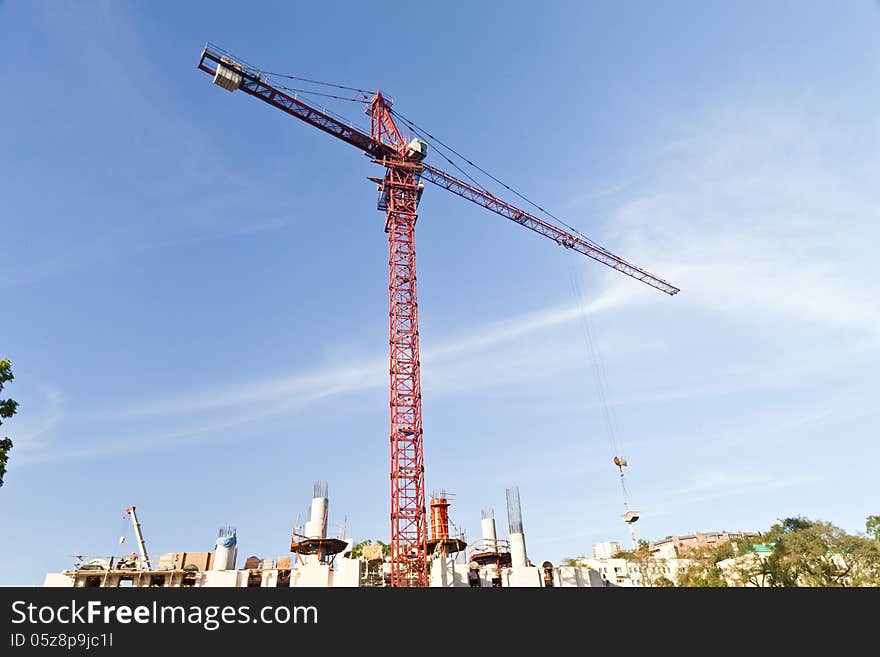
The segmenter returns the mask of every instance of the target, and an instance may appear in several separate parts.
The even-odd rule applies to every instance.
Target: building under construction
[[[273,558],[250,557],[239,559],[237,531],[232,527],[219,528],[213,551],[172,552],[160,554],[158,560],[151,559],[134,505],[127,509],[138,550],[123,556],[76,556],[77,562],[71,569],[46,575],[43,586],[60,587],[349,587],[393,585],[391,558],[382,544],[358,545],[346,536],[332,537],[328,535],[329,496],[326,482],[316,482],[306,523],[293,527],[289,549],[291,554]],[[451,496],[444,490],[433,491],[429,500],[430,535],[428,539],[427,582],[430,587],[493,588],[530,587],[586,587],[607,585],[598,572],[588,567],[555,566],[548,561],[536,566],[528,556],[518,487],[507,489],[508,538],[499,538],[493,509],[482,511],[480,538],[470,543],[450,519]]]

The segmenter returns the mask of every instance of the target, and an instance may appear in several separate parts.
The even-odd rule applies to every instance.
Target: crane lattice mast
[[[543,235],[566,247],[586,255],[671,295],[678,293],[678,288],[619,257],[579,235],[529,213],[483,190],[422,162],[427,152],[427,144],[419,139],[406,140],[395,123],[391,100],[378,91],[372,95],[367,108],[372,123],[369,136],[350,124],[314,107],[268,82],[263,73],[209,44],[203,51],[198,68],[213,76],[215,83],[229,91],[240,90],[361,150],[375,163],[385,168],[384,177],[369,178],[378,184],[380,192],[379,210],[385,210],[385,230],[388,235],[390,381],[391,583],[395,587],[426,586],[428,582],[426,537],[426,522],[415,239],[415,225],[424,179]]]

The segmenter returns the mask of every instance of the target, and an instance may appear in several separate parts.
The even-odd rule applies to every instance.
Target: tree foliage
[[[798,516],[780,520],[758,539],[731,542],[696,550],[688,555],[692,560],[687,570],[679,580],[681,586],[729,586],[811,587],[880,586],[880,542],[861,536],[851,535],[830,523]],[[756,541],[764,544],[756,549]]]
[[[867,535],[880,543],[880,515],[871,515],[866,518],[866,531]]]
[[[639,543],[639,547],[634,550],[622,550],[614,554],[611,558],[622,558],[637,567],[638,580],[644,587],[659,587],[674,586],[673,582],[665,576],[670,566],[669,562],[665,559],[655,557],[649,550],[649,544],[645,541]]]
[[[726,542],[713,546],[704,546],[690,550],[685,556],[690,560],[685,572],[679,576],[679,586],[694,587],[725,587],[729,586],[727,574],[719,564],[727,560],[736,558],[749,552],[755,543],[761,540],[759,537],[737,536]]]
[[[774,550],[765,562],[768,584],[772,586],[792,587],[797,586],[831,587],[868,585],[873,586],[880,585],[880,545],[869,539],[849,534],[828,522],[814,521],[799,518],[801,523],[794,525],[785,521],[772,527],[769,533],[774,539]]]
[[[363,555],[363,550],[365,546],[372,545],[374,544],[370,538],[354,545],[352,549],[352,558],[361,558]],[[390,556],[390,546],[380,540],[378,540],[374,543],[381,546],[382,556],[385,557]]]
[[[578,557],[570,557],[563,559],[561,565],[565,567],[576,567],[580,566],[585,558],[583,555]]]
[[[9,453],[13,446],[13,441],[6,436],[0,440],[0,486],[3,486],[3,478],[6,472],[6,468]],[[16,413],[18,407],[18,403],[11,399],[0,399],[0,425],[2,425],[2,420],[10,418]],[[11,361],[7,359],[0,361],[0,393],[2,393],[4,385],[14,379],[11,367]]]
[[[721,550],[725,545],[715,547],[700,547],[688,552],[687,557],[690,561],[684,573],[679,576],[679,586],[686,587],[726,587],[727,583],[723,572],[718,563],[727,558],[726,551]]]

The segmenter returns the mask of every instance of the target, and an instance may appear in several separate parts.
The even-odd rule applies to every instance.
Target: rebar
[[[518,486],[506,489],[507,509],[509,528],[509,533],[523,533],[523,528],[521,506]]]

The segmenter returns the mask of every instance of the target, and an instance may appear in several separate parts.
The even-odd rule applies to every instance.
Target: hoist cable
[[[268,75],[278,77],[331,87],[358,92],[370,95],[376,93],[373,91],[338,84],[321,81],[285,74],[269,72],[262,72],[263,75]]]
[[[391,109],[391,113],[405,122],[413,129],[418,129],[425,133],[429,139],[446,148],[459,158],[485,175],[530,205],[553,219],[573,232],[581,238],[594,246],[608,250],[584,235],[574,227],[568,224],[521,193],[516,189],[508,185],[475,163],[435,136],[425,129],[419,126],[396,110]]]

